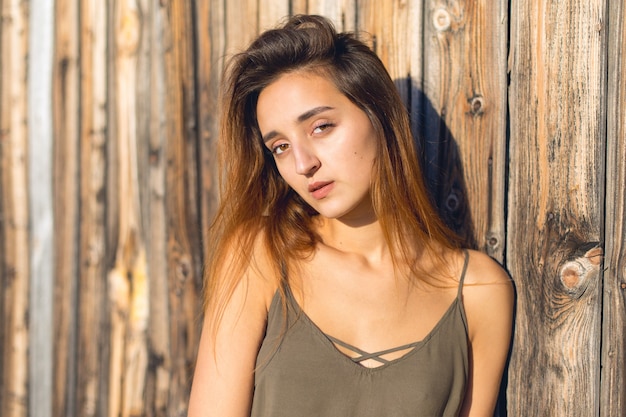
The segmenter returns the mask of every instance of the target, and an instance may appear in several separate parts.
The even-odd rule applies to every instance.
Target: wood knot
[[[600,247],[595,247],[586,252],[584,256],[585,258],[589,259],[589,262],[593,265],[598,266],[602,263],[603,257],[603,249]]]
[[[584,267],[579,262],[573,261],[574,262],[569,262],[564,265],[561,272],[561,279],[564,285],[569,289],[574,289],[578,286],[585,271]]]
[[[560,277],[561,281],[570,294],[578,292],[580,296],[585,288],[591,277],[598,274],[599,270],[599,266],[602,260],[603,251],[601,247],[596,247],[586,252],[583,256],[571,261],[565,263],[562,267],[560,273]]]
[[[478,116],[484,113],[484,101],[483,97],[479,95],[475,95],[475,96],[471,98],[468,100],[470,107],[470,113],[474,116]]]
[[[454,190],[452,190],[445,200],[445,205],[446,209],[450,212],[455,212],[460,208],[461,204],[460,198]]]
[[[489,234],[487,238],[487,243],[489,247],[493,250],[495,250],[499,245],[500,241],[496,235],[492,234]]]
[[[446,9],[440,8],[434,11],[433,18],[433,24],[436,30],[441,31],[445,31],[449,29],[451,25],[451,18],[449,13]]]

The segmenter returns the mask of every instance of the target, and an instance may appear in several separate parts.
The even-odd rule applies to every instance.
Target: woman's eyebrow
[[[316,115],[325,111],[334,109],[333,107],[327,106],[319,106],[307,111],[302,114],[297,118],[297,122],[300,123]]]
[[[334,107],[328,106],[318,106],[307,111],[298,116],[296,120],[299,124],[323,112],[334,109]],[[264,135],[263,135],[262,139],[264,143],[268,142],[278,134],[278,131],[273,130]]]

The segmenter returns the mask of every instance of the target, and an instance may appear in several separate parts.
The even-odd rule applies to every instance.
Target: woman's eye
[[[317,126],[313,129],[313,133],[316,134],[322,133],[324,131],[333,126],[332,125],[331,123],[324,123]]]
[[[282,143],[284,144],[279,144],[273,147],[272,148],[272,153],[276,155],[280,155],[281,154],[287,150],[289,146],[287,143]]]

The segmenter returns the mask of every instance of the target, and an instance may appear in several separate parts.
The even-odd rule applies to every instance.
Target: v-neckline
[[[286,290],[287,301],[292,307],[296,314],[296,318],[302,318],[306,324],[310,327],[316,336],[321,339],[324,345],[330,350],[332,355],[339,355],[340,360],[348,362],[352,366],[366,372],[377,372],[392,366],[407,359],[420,350],[429,342],[443,325],[443,324],[453,312],[460,300],[457,295],[441,317],[429,332],[420,340],[409,344],[414,346],[404,354],[397,358],[390,360],[385,363],[378,366],[368,367],[354,361],[351,357],[339,350],[334,342],[329,337],[308,315],[301,307],[294,297],[288,284]]]

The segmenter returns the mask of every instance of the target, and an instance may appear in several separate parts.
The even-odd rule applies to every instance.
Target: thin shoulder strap
[[[303,314],[305,314],[300,305],[294,296],[293,291],[287,279],[285,273],[284,286],[284,294],[287,307],[288,311],[294,313],[296,318]]]
[[[465,256],[464,263],[461,275],[459,279],[459,283],[457,297],[458,298],[460,299],[462,295],[462,291],[464,280],[468,265],[469,261],[469,251],[466,249],[464,249],[464,254]]]

